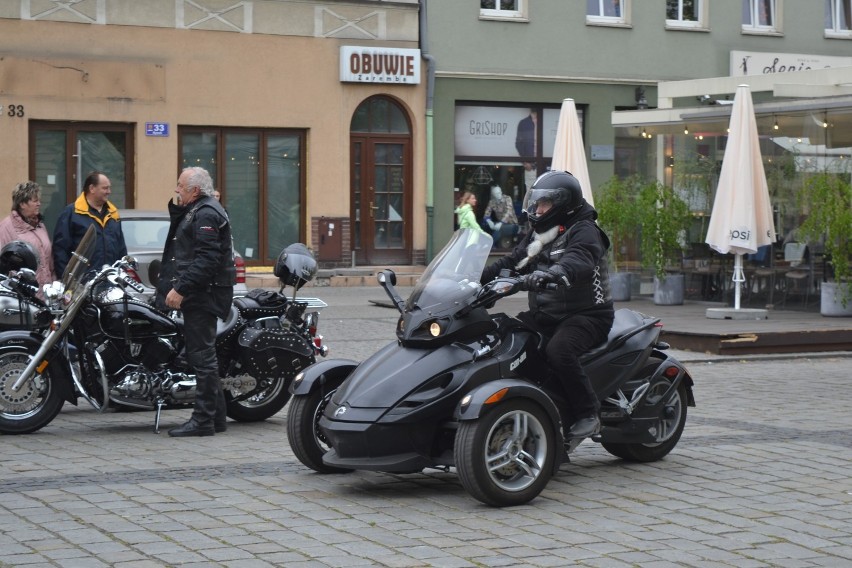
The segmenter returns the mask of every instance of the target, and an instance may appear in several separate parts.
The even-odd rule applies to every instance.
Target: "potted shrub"
[[[692,218],[688,205],[673,189],[657,181],[651,181],[641,185],[637,198],[637,218],[641,225],[640,253],[643,267],[651,269],[654,276],[654,300],[655,304],[678,305],[683,303],[685,286],[684,275],[681,271],[684,248],[683,239]]]
[[[642,184],[636,175],[625,179],[614,176],[596,190],[595,207],[598,212],[598,223],[608,236],[611,242],[610,255],[610,282],[613,301],[630,301],[632,283],[627,260],[627,243],[638,234],[639,224],[637,217],[636,201],[638,189]]]
[[[808,177],[798,198],[803,212],[808,215],[799,229],[801,236],[808,242],[824,242],[824,251],[827,267],[824,281],[821,285],[821,314],[827,316],[852,316],[852,284],[850,284],[850,258],[852,258],[852,185],[847,174],[836,174],[824,172]]]

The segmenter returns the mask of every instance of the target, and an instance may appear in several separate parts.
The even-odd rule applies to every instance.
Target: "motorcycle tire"
[[[519,397],[503,402],[479,419],[461,422],[455,438],[454,456],[457,473],[463,486],[471,496],[488,505],[499,507],[521,505],[527,503],[539,495],[552,476],[556,449],[555,427],[546,411],[534,402]]]
[[[281,411],[290,399],[289,385],[293,379],[289,377],[280,377],[273,379],[273,385],[248,398],[238,401],[229,390],[225,389],[225,395],[227,408],[226,415],[237,422],[254,422],[266,420]]]
[[[325,388],[316,390],[307,395],[294,397],[288,410],[287,423],[287,435],[290,446],[297,459],[308,468],[320,473],[349,473],[351,469],[340,468],[326,465],[321,458],[330,450],[330,446],[318,426],[320,418],[331,397],[343,381],[343,377],[325,384]]]
[[[672,451],[680,439],[685,426],[687,415],[687,393],[686,386],[682,381],[668,403],[664,407],[672,416],[660,416],[656,424],[658,441],[653,443],[610,443],[602,442],[603,448],[612,455],[628,461],[646,463],[660,460]],[[658,403],[660,398],[670,387],[670,382],[661,376],[651,386],[646,394],[645,404],[652,405]],[[651,375],[663,361],[657,363],[646,368],[645,376]]]
[[[39,430],[51,422],[60,411],[64,403],[55,386],[48,366],[43,373],[34,377],[17,392],[12,392],[12,386],[28,365],[31,359],[31,353],[24,347],[15,347],[0,350],[0,434],[26,434]]]

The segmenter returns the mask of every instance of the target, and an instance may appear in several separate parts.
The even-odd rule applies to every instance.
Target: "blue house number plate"
[[[145,125],[146,132],[146,136],[167,137],[169,134],[169,127],[168,123],[152,122],[146,122]]]

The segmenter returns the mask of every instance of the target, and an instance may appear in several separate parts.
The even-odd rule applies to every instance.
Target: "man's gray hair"
[[[41,195],[41,189],[38,183],[31,181],[28,181],[17,184],[12,193],[13,205],[13,210],[20,212],[20,206],[33,199],[40,199]]]
[[[214,185],[211,177],[207,170],[201,167],[189,167],[182,170],[190,172],[188,183],[190,187],[199,187],[202,195],[208,196],[212,196],[214,191]]]

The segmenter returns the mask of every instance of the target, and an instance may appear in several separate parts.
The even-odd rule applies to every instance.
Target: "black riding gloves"
[[[524,281],[524,288],[527,290],[534,290],[546,288],[552,288],[556,285],[563,285],[570,288],[570,284],[566,276],[550,271],[537,270],[525,276]]]

